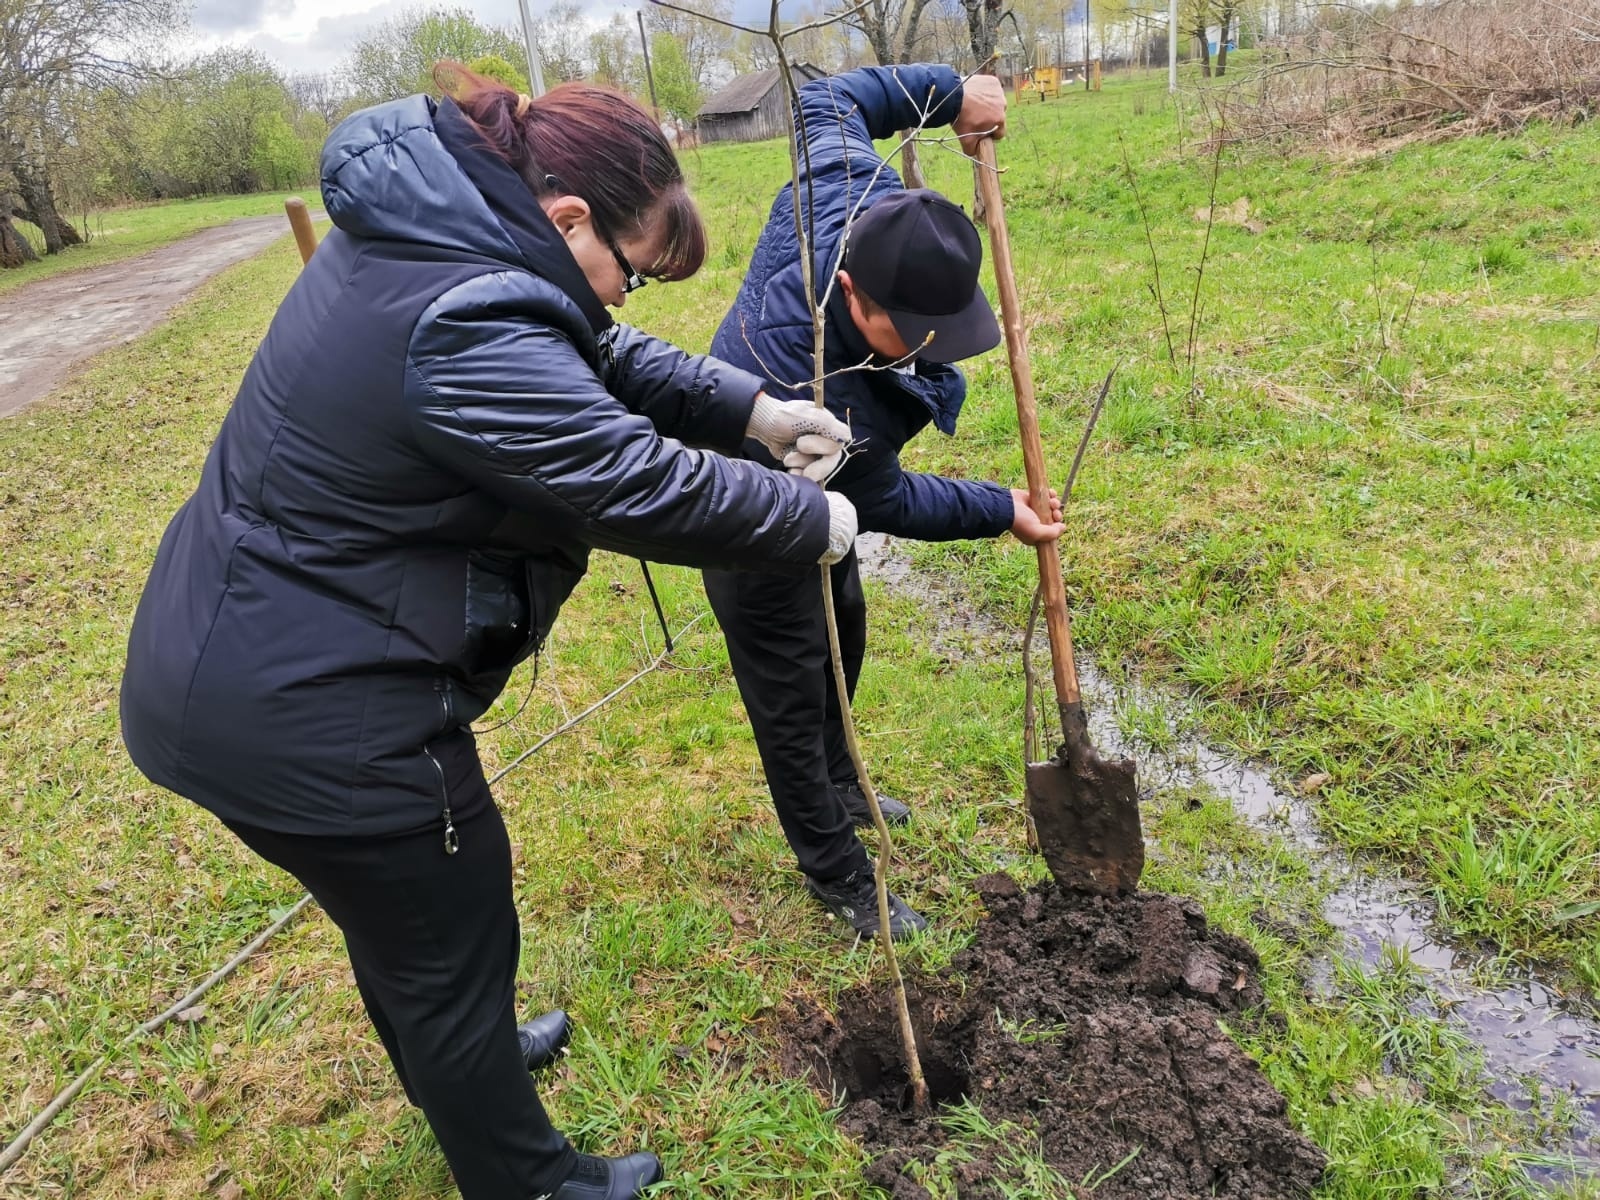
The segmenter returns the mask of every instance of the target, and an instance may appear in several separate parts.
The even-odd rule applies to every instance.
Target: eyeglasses
[[[616,243],[607,237],[605,240],[614,258],[622,273],[623,279],[622,291],[625,295],[633,292],[645,286],[648,280],[634,268]]]
[[[648,280],[636,270],[623,253],[617,243],[608,236],[600,233],[621,272],[623,279],[622,291],[625,296],[645,286]],[[555,191],[575,195],[553,174],[545,174],[545,184]],[[599,233],[599,228],[596,224],[596,232]]]

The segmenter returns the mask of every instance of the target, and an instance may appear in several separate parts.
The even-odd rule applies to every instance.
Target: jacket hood
[[[594,292],[564,242],[514,170],[488,148],[452,100],[437,103],[424,94],[363,109],[343,121],[329,137],[321,157],[321,190],[325,208],[336,227],[354,236],[414,243],[447,252],[463,252],[496,260],[541,277],[565,292],[597,334],[614,324],[609,313]]]

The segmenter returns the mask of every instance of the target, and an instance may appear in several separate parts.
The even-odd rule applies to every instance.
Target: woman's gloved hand
[[[746,432],[747,436],[758,440],[791,474],[802,475],[819,483],[826,481],[838,467],[851,440],[849,428],[826,410],[804,400],[778,401],[761,392],[756,398]]]
[[[855,508],[849,500],[838,492],[827,492],[826,497],[829,507],[830,518],[828,547],[819,560],[820,565],[831,565],[840,561],[850,552],[857,534],[858,520]]]

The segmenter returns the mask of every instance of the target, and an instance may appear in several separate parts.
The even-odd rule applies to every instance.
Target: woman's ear
[[[544,211],[564,239],[569,239],[581,228],[592,222],[591,211],[586,201],[574,195],[567,194],[554,197],[543,204]]]

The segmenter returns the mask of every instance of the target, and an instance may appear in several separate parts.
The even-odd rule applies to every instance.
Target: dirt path
[[[159,324],[172,309],[217,272],[256,253],[289,232],[285,217],[279,215],[237,219],[140,256],[99,267],[68,272],[0,294],[0,419],[13,414],[55,390],[75,367],[96,354],[134,339]]]

